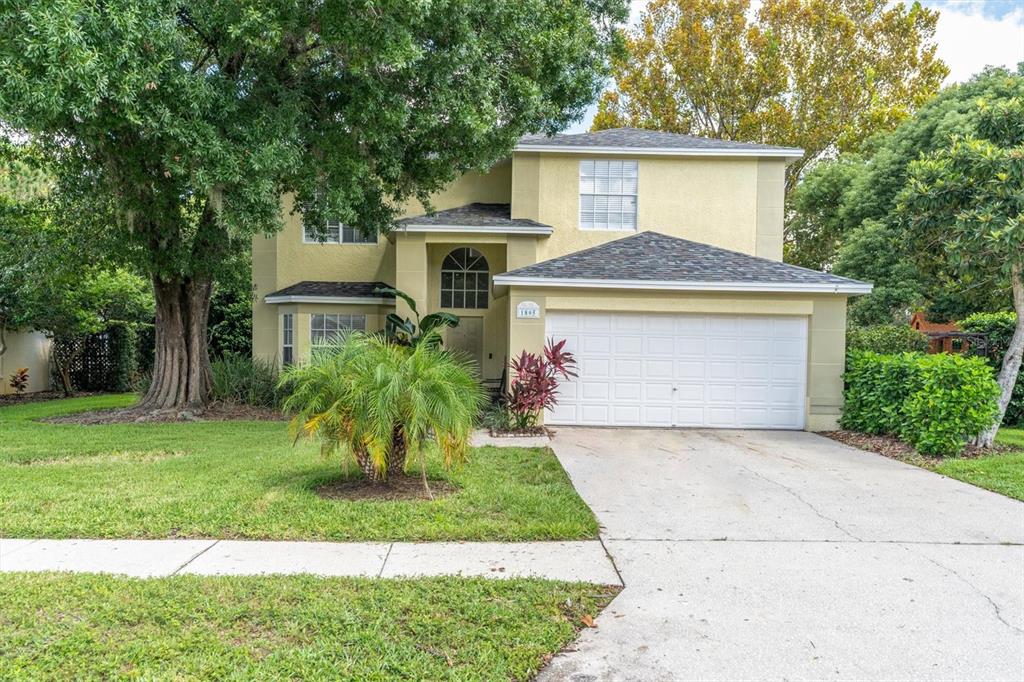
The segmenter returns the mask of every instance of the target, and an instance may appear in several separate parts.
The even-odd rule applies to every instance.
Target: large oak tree
[[[909,7],[884,0],[765,0],[754,14],[748,0],[651,0],[636,27],[626,32],[627,53],[614,63],[615,86],[602,96],[594,129],[630,126],[728,139],[803,147],[806,156],[788,168],[787,191],[793,190],[803,169],[825,155],[856,148],[870,133],[891,128],[934,95],[949,70],[935,55],[934,33],[938,14],[915,3]]]
[[[156,361],[152,386],[140,406],[147,409],[202,405],[208,397],[207,327],[212,285],[218,271],[255,233],[272,233],[282,227],[281,196],[290,192],[308,225],[321,226],[331,217],[373,232],[390,229],[397,206],[412,196],[423,200],[465,171],[485,167],[508,153],[522,133],[559,130],[578,117],[600,90],[607,56],[615,42],[614,25],[626,16],[623,0],[202,0],[0,0],[0,120],[44,149],[57,172],[59,201],[81,221],[83,237],[151,273],[157,306]]]

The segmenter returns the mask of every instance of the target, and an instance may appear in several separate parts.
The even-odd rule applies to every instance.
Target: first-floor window
[[[290,313],[282,315],[282,361],[284,365],[291,365],[294,361],[294,315]]]
[[[312,314],[310,332],[312,345],[331,343],[338,336],[348,331],[353,330],[365,331],[366,325],[366,316],[361,314]]]

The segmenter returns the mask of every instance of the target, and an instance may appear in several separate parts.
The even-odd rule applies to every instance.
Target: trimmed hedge
[[[985,334],[988,342],[988,360],[996,375],[1001,371],[1003,358],[1008,347],[1016,326],[1016,314],[1012,312],[999,312],[997,313],[975,313],[960,321],[960,327],[966,331]],[[1018,378],[1002,424],[1009,426],[1024,426],[1024,372]]]
[[[883,354],[890,354],[906,352],[927,352],[929,345],[929,340],[926,335],[912,328],[908,325],[887,324],[871,326],[850,327],[847,332],[847,351],[871,351]]]
[[[991,426],[997,413],[997,401],[1000,391],[989,367],[982,359],[957,355],[908,353],[884,355],[868,351],[852,351],[847,362],[845,401],[840,423],[843,428],[867,433],[895,435],[909,442],[921,453],[945,456],[960,454],[967,441]]]

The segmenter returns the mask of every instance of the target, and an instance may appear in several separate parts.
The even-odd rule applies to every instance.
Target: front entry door
[[[477,367],[482,369],[483,341],[483,319],[479,317],[461,317],[457,327],[447,329],[445,346],[450,350],[458,351],[470,357],[477,363]]]

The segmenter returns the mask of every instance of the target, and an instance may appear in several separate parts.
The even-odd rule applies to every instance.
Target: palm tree
[[[345,463],[352,457],[370,482],[385,482],[392,476],[403,473],[409,453],[418,458],[425,487],[428,491],[425,461],[428,442],[436,442],[446,466],[465,458],[474,420],[486,398],[471,362],[441,348],[439,343],[420,343],[412,347],[393,344],[381,335],[370,335],[354,332],[319,350],[308,364],[291,367],[285,371],[280,382],[292,392],[284,401],[284,410],[293,414],[292,429],[296,438],[318,439],[325,456],[341,452]]]

